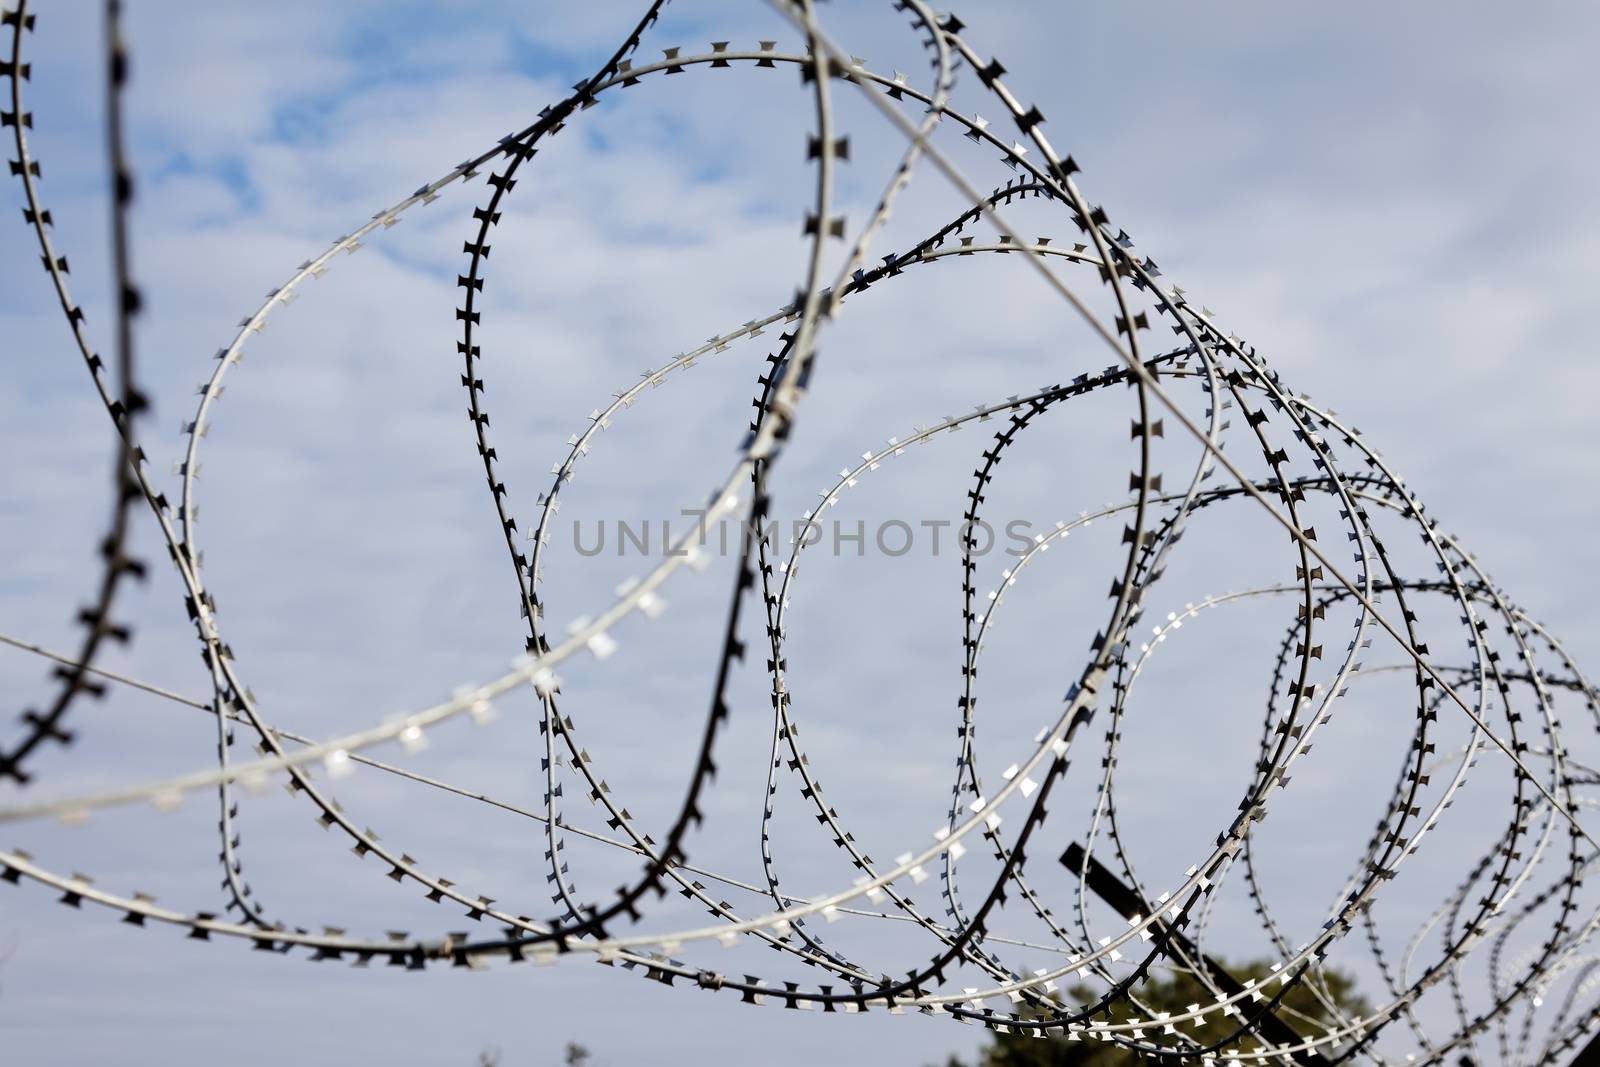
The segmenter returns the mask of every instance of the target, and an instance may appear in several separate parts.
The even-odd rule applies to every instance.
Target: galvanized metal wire
[[[1551,1062],[1570,1054],[1600,1023],[1594,943],[1600,911],[1581,889],[1600,852],[1584,821],[1600,779],[1566,750],[1557,695],[1600,724],[1596,692],[1562,647],[1432,518],[1386,459],[1345,419],[1290,389],[1259,353],[1178,288],[1078,186],[1078,166],[1045,137],[1043,112],[1020,102],[998,60],[983,60],[963,22],[911,0],[894,4],[927,59],[924,79],[876,73],[833,41],[811,0],[773,3],[804,47],[783,52],[775,41],[643,52],[665,0],[657,0],[601,66],[528,124],[332,241],[246,315],[198,392],[174,502],[160,492],[138,445],[133,326],[139,305],[126,224],[133,188],[122,118],[127,62],[117,0],[106,3],[106,66],[113,197],[114,375],[94,349],[44,206],[25,98],[35,12],[22,0],[7,14],[9,111],[24,212],[78,351],[118,435],[110,528],[81,646],[60,654],[13,635],[2,640],[55,661],[54,696],[0,744],[0,775],[29,786],[0,807],[0,821],[82,821],[113,805],[178,806],[192,791],[217,791],[224,890],[220,913],[164,908],[142,893],[115,894],[18,851],[0,851],[0,878],[52,888],[68,904],[306,958],[413,967],[590,959],[758,1003],[825,1012],[914,1009],[1017,1033],[1114,1043],[1156,1059],[1203,1063],[1387,1062],[1383,1039],[1401,1022],[1420,1062]],[[197,515],[202,444],[228,379],[254,336],[307,284],[421,207],[481,177],[485,186],[463,245],[456,350],[469,421],[525,619],[521,653],[503,673],[350,733],[321,739],[280,729],[246,684],[200,571]],[[807,540],[769,537],[774,485],[831,323],[882,286],[912,285],[928,265],[973,257],[1018,256],[1037,274],[1036,298],[1064,301],[1112,356],[1107,368],[928,421],[843,467],[806,520],[887,476],[876,472],[917,444],[993,421],[964,494],[956,771],[938,828],[886,863],[872,858],[851,832],[861,815],[829,800],[800,734],[804,703],[788,667],[789,609]],[[675,356],[592,411],[522,522],[492,439],[482,327],[491,248],[519,182],[547,142],[624,89],[733,68],[799,72],[811,124],[803,149],[814,190],[802,224],[809,255],[794,299]],[[1250,779],[1240,785],[1237,813],[1194,853],[1183,877],[1155,885],[1136,868],[1116,806],[1121,734],[1141,673],[1181,628],[1262,600],[1295,606],[1278,647]],[[774,330],[780,341],[759,365],[750,424],[727,428],[738,458],[712,477],[701,519],[662,556],[561,632],[550,629],[541,578],[551,566],[550,532],[565,489],[612,422],[698,364]],[[584,746],[603,726],[575,724],[557,670],[575,657],[609,658],[621,620],[662,614],[669,590],[703,570],[705,533],[725,517],[740,519],[741,545],[694,757],[661,841],[648,834]],[[1374,830],[1318,929],[1293,931],[1277,914],[1257,867],[1258,831],[1351,686],[1379,672],[1410,676],[1414,691],[1407,752]],[[979,776],[977,691],[986,639],[1016,583],[1040,581],[1042,555],[1093,523],[1122,524],[1120,555],[1091,645],[1075,654],[1059,706],[996,783]],[[318,932],[283,920],[252,891],[236,825],[245,794],[279,778],[390,881],[462,907],[489,932],[351,935],[359,914]],[[524,816],[542,826],[549,898],[524,915],[419,862],[343,808],[311,772],[354,764]],[[1108,393],[1130,401],[1127,498],[1058,522],[986,588],[974,533],[1008,450],[1081,397]],[[215,718],[218,762],[180,776],[40,799],[25,761],[43,744],[69,744],[68,713],[81,694],[104,695],[108,682],[139,687]],[[168,547],[212,685],[205,700],[150,686],[97,665],[103,642],[131,636],[111,620],[120,581],[143,570],[127,553],[129,524],[148,514]],[[690,863],[730,713],[728,691],[757,627],[771,701],[771,745],[760,809],[760,882]],[[488,718],[496,702],[531,685],[541,710],[543,808],[527,808],[405,768],[380,754],[449,740],[452,720]],[[1459,796],[1480,756],[1510,770],[1509,806],[1461,881],[1396,955],[1371,910]],[[1241,507],[1264,513],[1285,532],[1292,556],[1279,582],[1188,602],[1149,628],[1146,607],[1190,526]],[[855,228],[839,211],[838,174],[853,163],[838,96],[860,96],[905,143],[872,210]],[[776,813],[787,784],[857,875],[849,885],[802,899],[781,887]],[[1245,892],[1276,955],[1271,980],[1239,984],[1217,973],[1203,951],[1213,906],[1231,875]],[[932,955],[899,978],[824,941],[820,926],[844,914],[918,929]],[[903,253],[873,252],[913,176],[950,185],[970,207]],[[749,939],[827,975],[828,985],[723,971],[682,957],[706,943]],[[1324,967],[1359,927],[1384,985],[1370,1011],[1352,1014],[1333,997]],[[568,834],[638,856],[636,876],[613,891],[587,896],[575,885]],[[1139,995],[1153,970],[1193,974],[1209,997],[1182,1012],[1159,1012]],[[966,175],[939,139],[952,127],[1015,173],[997,187]],[[1109,934],[1090,903],[1099,854],[1137,907]],[[1088,821],[1070,826],[1048,804],[1072,764],[1096,781]],[[670,891],[696,902],[711,921],[663,934],[636,925]],[[1024,236],[1007,215],[1026,200],[1072,227],[1074,243]],[[1015,130],[1015,140],[954,103],[957,83],[971,80]],[[1076,891],[1064,902],[1036,877],[1068,843]],[[584,829],[562,811],[565,789],[597,803],[611,833]],[[1283,1025],[1286,993],[1308,987],[1326,1017]],[[964,886],[960,858],[981,841],[999,866]],[[1421,577],[1393,545],[1395,530],[1418,536],[1432,569]],[[1197,456],[1191,467],[1160,469],[1168,426]],[[1415,1009],[1435,986],[1448,988],[1449,1024]],[[937,877],[942,915],[916,905],[911,889]],[[1423,604],[1453,604],[1462,630],[1449,636]],[[1038,937],[1002,932],[1001,918],[1026,912]],[[258,741],[258,759],[233,754],[239,728]],[[1052,952],[1055,964],[1028,970],[1017,950]],[[1549,930],[1512,960],[1505,953],[1541,923]],[[1484,963],[1491,988],[1467,990],[1469,968]],[[1040,660],[1059,670],[1066,650],[1047,643]],[[1468,735],[1440,753],[1445,721]],[[1534,1011],[1559,985],[1563,997],[1553,1014]],[[1375,642],[1394,662],[1365,666]],[[1466,657],[1440,654],[1447,638],[1461,641]],[[1096,720],[1107,727],[1099,752],[1088,731]],[[1339,530],[1309,524],[1332,508]]]

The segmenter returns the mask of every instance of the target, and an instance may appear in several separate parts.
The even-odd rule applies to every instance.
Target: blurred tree
[[[1127,1048],[1101,1041],[1071,1041],[1056,1035],[1043,1040],[1015,1033],[996,1034],[981,1051],[974,1067],[1117,1067],[1149,1062]],[[1153,1012],[1182,1013],[1192,1004],[1208,1005],[1216,999],[1191,972],[1174,972],[1166,977],[1149,977],[1132,991]],[[1274,1012],[1280,1021],[1297,1032],[1312,1037],[1335,1019],[1305,981],[1288,991]],[[1323,978],[1330,998],[1346,1016],[1369,1013],[1370,1007],[1356,991],[1353,978],[1342,972],[1324,967]],[[1202,1044],[1212,1044],[1238,1025],[1240,1019],[1211,1012],[1199,1028],[1184,1023],[1175,1027]],[[1261,961],[1225,969],[1237,980],[1261,980],[1271,977],[1270,965]],[[1122,1023],[1137,1014],[1125,1000],[1112,1008],[1109,1021]],[[1069,991],[1074,1001],[1080,1005],[1093,1003],[1098,998],[1090,988],[1078,985]],[[944,1067],[969,1067],[958,1058],[951,1055]],[[1253,1037],[1245,1040],[1253,1047]],[[1267,995],[1276,994],[1276,986]],[[1240,1009],[1248,1013],[1248,1004]],[[1098,1021],[1108,1021],[1103,1014]]]
[[[587,1062],[590,1056],[589,1050],[583,1045],[570,1041],[565,1047],[563,1063],[569,1067],[580,1067]],[[479,1067],[499,1067],[501,1060],[501,1051],[497,1048],[485,1048],[479,1055]]]

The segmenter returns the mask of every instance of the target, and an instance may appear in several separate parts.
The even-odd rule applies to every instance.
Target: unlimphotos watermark
[[[773,519],[757,525],[724,520],[705,526],[706,511],[689,509],[680,513],[680,519],[573,519],[571,526],[573,548],[582,556],[687,556],[692,549],[712,551],[724,555],[740,551],[744,533],[765,539],[769,545],[799,545],[837,555],[901,557],[920,550],[936,557],[951,551],[981,558],[998,549],[1018,559],[1047,537],[1025,519],[1014,519],[997,526],[981,519],[972,522],[947,519],[886,519],[879,522],[797,519],[787,523]]]

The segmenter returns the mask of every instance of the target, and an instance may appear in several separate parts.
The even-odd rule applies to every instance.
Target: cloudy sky
[[[1043,109],[1052,141],[1082,166],[1081,184],[1174,280],[1263,353],[1286,382],[1352,419],[1507,590],[1587,664],[1600,654],[1595,618],[1593,272],[1600,246],[1592,60],[1600,19],[1588,5],[987,4],[962,13],[976,48],[1004,59],[1014,92]],[[224,631],[268,717],[309,735],[355,728],[498,673],[523,642],[517,596],[464,411],[453,309],[482,180],[447,191],[339,262],[251,341],[206,438],[199,535]],[[215,351],[302,260],[533,118],[608,55],[638,15],[628,4],[129,4],[135,270],[148,298],[137,336],[140,380],[156,400],[143,445],[165,477]],[[588,111],[526,168],[495,241],[484,305],[484,373],[496,444],[521,528],[586,414],[679,352],[786,303],[803,275],[810,93],[795,73],[742,66],[649,81]],[[582,1041],[600,1064],[697,1062],[731,1054],[798,1066],[831,1058],[921,1065],[976,1046],[982,1031],[913,1016],[826,1017],[760,1008],[590,965],[417,975],[353,971],[131,928],[25,885],[0,896],[0,1034],[24,1063],[465,1063],[494,1046],[508,1065],[557,1063],[565,1041]],[[809,755],[860,839],[882,860],[925,841],[948,795],[960,618],[958,559],[922,544],[903,558],[819,558],[796,583],[789,655]],[[780,514],[808,508],[842,464],[917,425],[1106,366],[1113,357],[1018,264],[996,258],[928,266],[855,301],[821,339],[821,361],[778,484]],[[8,461],[0,520],[0,634],[67,650],[105,517],[111,437],[49,292],[11,179],[0,267],[0,431]],[[1253,607],[1175,647],[1126,732],[1124,807],[1134,851],[1156,885],[1208,848],[1248,774],[1283,608]],[[614,658],[564,671],[567,704],[613,791],[659,836],[677,802],[704,710],[730,561],[671,588],[664,617],[623,627]],[[775,333],[713,356],[618,418],[568,491],[560,517],[597,523],[678,517],[726,473]],[[32,37],[31,144],[92,339],[109,350],[97,7],[71,0],[44,6]],[[1291,928],[1314,928],[1376,812],[1326,815],[1340,799],[1386,785],[1408,736],[1408,694],[1377,683],[1287,795],[1274,884]],[[431,931],[465,927],[315,828],[310,807],[276,790],[244,800],[242,861],[267,911],[295,925]],[[1044,563],[997,632],[982,764],[992,778],[1049,717],[1099,619],[1115,538]],[[337,787],[343,805],[408,853],[520,913],[547,912],[541,828],[526,819],[362,770]],[[218,907],[214,806],[199,795],[174,812],[114,811],[78,827],[11,825],[3,841],[119,892],[143,890],[184,911]],[[134,691],[73,711],[79,744],[37,758],[39,796],[157,777],[206,765],[215,742],[207,716]],[[1007,460],[995,514],[1045,525],[1121,496],[1129,401],[1121,391],[1073,404]],[[690,859],[759,882],[758,824],[770,725],[760,675],[737,681],[724,774]],[[378,755],[530,808],[543,796],[535,702],[524,698],[489,726],[441,729],[427,753]],[[852,521],[957,516],[987,429],[942,440],[863,481]],[[106,664],[204,701],[210,694],[174,575],[161,565],[121,606],[137,638]],[[1214,516],[1169,584],[1175,602],[1284,577],[1257,557],[1268,526],[1241,508]],[[676,0],[643,49],[795,39],[765,5]],[[556,627],[595,610],[644,559],[579,555],[559,523],[546,569],[547,616]],[[835,2],[825,14],[834,36],[875,70],[924,77],[921,51],[891,6]],[[810,895],[852,878],[786,783],[774,839],[785,890]],[[839,191],[852,225],[871,207],[902,145],[867,105],[839,94],[853,153]],[[965,209],[936,172],[922,167],[874,254],[904,249]],[[848,920],[826,934],[875,969],[901,973],[934,951],[927,939]],[[1472,855],[1469,825],[1453,862],[1393,888],[1399,945]],[[574,885],[600,899],[637,861],[569,841]],[[0,673],[17,711],[47,694],[45,663],[5,648]],[[1218,918],[1219,951],[1242,958],[1268,951],[1242,902]],[[938,141],[986,189],[1013,174],[946,130]],[[1070,240],[1066,219],[1023,205],[1020,224]],[[146,559],[165,558],[152,523],[139,515],[135,539]],[[789,977],[774,952],[750,952],[738,966]],[[654,916],[656,930],[698,919],[676,899]],[[957,105],[996,116],[965,73]],[[760,895],[726,890],[743,914],[764,909]],[[1082,832],[1076,792],[1060,842]],[[579,798],[573,820],[604,829]]]

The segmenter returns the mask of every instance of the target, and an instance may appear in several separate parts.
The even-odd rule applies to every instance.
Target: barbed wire
[[[107,138],[112,184],[112,234],[113,286],[116,293],[115,379],[107,381],[105,362],[87,338],[84,313],[67,288],[68,257],[57,252],[50,234],[54,217],[40,202],[37,185],[42,169],[29,150],[26,133],[33,125],[33,116],[24,103],[24,83],[31,79],[31,64],[23,59],[23,40],[33,29],[37,17],[24,0],[1,16],[11,32],[10,58],[1,68],[10,84],[10,110],[0,110],[0,126],[11,127],[16,158],[8,161],[11,174],[20,179],[26,200],[23,216],[33,231],[62,312],[98,394],[117,431],[111,527],[100,545],[101,574],[94,603],[80,609],[75,619],[86,630],[76,659],[57,668],[55,695],[44,711],[28,710],[23,713],[24,735],[9,750],[0,742],[0,780],[28,781],[22,762],[43,743],[69,744],[72,734],[60,725],[78,696],[103,697],[104,689],[90,679],[88,669],[107,639],[127,643],[132,627],[114,622],[111,613],[123,577],[144,575],[144,564],[127,553],[129,511],[140,493],[129,468],[145,461],[136,441],[134,422],[149,404],[135,383],[131,323],[139,310],[140,296],[131,276],[126,220],[133,195],[133,181],[126,162],[122,99],[128,59],[122,39],[119,4],[108,2],[105,15]]]
[[[0,879],[45,885],[75,909],[87,903],[208,940],[214,933],[281,954],[411,967],[593,958],[651,979],[823,1012],[914,1009],[1008,1032],[1114,1044],[1154,1059],[1204,1063],[1390,1063],[1378,1040],[1402,1019],[1417,1050],[1407,1062],[1476,1061],[1490,1029],[1501,1062],[1548,1063],[1571,1052],[1600,1024],[1593,940],[1600,912],[1579,893],[1600,852],[1581,819],[1600,777],[1568,752],[1554,705],[1559,691],[1600,724],[1600,698],[1557,640],[1503,592],[1348,421],[1289,390],[1258,352],[1188,298],[1077,185],[1078,165],[1043,136],[1044,114],[1012,94],[999,60],[983,61],[959,20],[912,0],[895,2],[928,62],[927,86],[876,73],[832,41],[810,0],[773,0],[804,46],[785,53],[775,40],[639,59],[666,0],[654,2],[606,62],[532,122],[341,236],[271,291],[218,354],[186,433],[176,508],[156,487],[133,427],[147,403],[134,382],[132,325],[139,308],[126,225],[132,194],[121,97],[128,67],[117,0],[105,5],[105,47],[117,352],[114,382],[91,345],[41,202],[23,95],[35,15],[24,0],[2,18],[12,37],[5,73],[24,209],[69,328],[117,433],[113,512],[95,604],[79,613],[87,634],[74,655],[0,636],[57,664],[55,696],[0,756],[0,776],[33,786],[21,762],[43,743],[71,743],[60,723],[77,696],[127,684],[215,718],[217,765],[161,780],[0,805],[0,821],[85,820],[101,809],[143,802],[168,810],[199,789],[219,794],[223,913],[162,908],[148,895],[105,892],[85,873],[59,874],[21,850],[0,851]],[[201,443],[246,345],[302,286],[448,190],[482,176],[489,188],[465,243],[457,346],[469,420],[527,624],[522,652],[502,675],[340,736],[320,739],[275,727],[245,681],[201,573],[197,527]],[[788,667],[789,608],[807,538],[775,535],[772,488],[830,324],[875,288],[969,256],[1018,256],[1115,356],[1109,367],[920,425],[848,463],[800,517],[809,524],[914,446],[996,419],[963,505],[956,775],[934,836],[879,863],[859,843],[800,740],[803,702]],[[549,141],[617,90],[732,67],[799,70],[811,113],[804,157],[814,189],[803,222],[807,264],[793,300],[651,368],[590,415],[536,500],[537,518],[523,537],[491,437],[481,328],[491,243],[520,175]],[[1146,664],[1184,627],[1227,607],[1289,599],[1297,611],[1278,642],[1253,768],[1233,815],[1176,880],[1152,884],[1136,868],[1116,803],[1122,729]],[[561,495],[612,421],[704,361],[772,329],[781,341],[762,361],[749,425],[729,428],[739,458],[712,487],[693,527],[603,605],[552,633],[541,586]],[[647,834],[590,756],[555,668],[581,654],[606,661],[622,619],[667,611],[666,584],[706,570],[708,532],[728,517],[739,520],[740,542],[707,710],[683,791],[660,843]],[[1415,721],[1376,826],[1318,928],[1295,940],[1257,868],[1258,830],[1351,687],[1376,674],[1411,675]],[[1095,522],[1124,524],[1104,615],[1054,714],[993,785],[978,774],[977,710],[981,655],[1009,591],[1043,573],[1043,556]],[[316,931],[269,913],[246,880],[237,823],[242,797],[278,777],[388,877],[499,926],[500,934]],[[434,873],[352,816],[311,775],[318,764],[336,778],[352,764],[531,819],[542,826],[551,915],[517,914],[460,881]],[[1009,448],[1075,399],[1131,392],[1129,496],[1041,532],[985,592],[975,534]],[[689,843],[704,821],[753,596],[759,598],[772,723],[760,810],[760,882],[689,863]],[[97,666],[101,644],[129,633],[109,620],[120,579],[143,572],[125,549],[139,499],[168,545],[212,685],[202,702]],[[531,686],[540,705],[542,808],[524,807],[372,756],[381,745],[419,751],[453,719],[488,721],[498,700]],[[1193,519],[1247,501],[1284,529],[1294,552],[1293,579],[1208,596],[1171,611],[1141,639],[1136,629]],[[1498,754],[1512,781],[1505,829],[1480,837],[1468,874],[1392,954],[1372,908],[1462,792],[1480,757]],[[906,140],[875,204],[852,234],[836,185],[852,156],[835,95],[862,96]],[[775,821],[785,782],[854,873],[851,884],[801,898],[782,889]],[[1274,957],[1269,979],[1238,981],[1204,951],[1221,888],[1236,869]],[[844,915],[913,927],[932,938],[933,954],[899,978],[826,942],[816,926]],[[921,169],[935,172],[970,207],[904,252],[871,258],[902,193]],[[1078,834],[1047,821],[1048,803],[1098,713],[1107,723],[1088,822]],[[726,972],[677,957],[707,941],[731,947],[747,937],[828,975],[832,985]],[[644,860],[635,876],[607,895],[581,896],[566,846],[569,833]],[[1326,967],[1359,923],[1383,989],[1379,1004],[1352,1008],[1336,998]],[[935,136],[945,126],[993,152],[1015,176],[983,193]],[[713,922],[665,932],[630,932],[670,890],[696,903]],[[1140,995],[1155,970],[1192,975],[1208,1000],[1168,1013]],[[953,104],[959,76],[969,74],[1018,131],[1011,141]],[[1006,216],[1028,201],[1068,221],[1082,241],[1025,238]],[[1467,661],[1438,657],[1434,601],[1458,610]],[[569,785],[600,806],[611,835],[577,826],[560,806]],[[1031,940],[995,930],[1011,893],[1046,933]],[[981,840],[995,863],[964,892],[959,861]],[[1422,578],[1393,544],[1407,530],[1418,537],[1435,573]],[[1444,1025],[1416,1010],[1424,993],[1445,985],[1453,1018]],[[1513,935],[1553,911],[1548,934],[1507,961]],[[1070,918],[1038,875],[1059,867],[1072,879]],[[913,903],[912,891],[937,873],[942,919]],[[1310,525],[1336,513],[1348,556]],[[259,759],[233,758],[238,727],[255,734]],[[1160,463],[1180,442],[1196,446],[1192,468]],[[1034,850],[1067,842],[1061,864],[1028,864]],[[1152,323],[1169,325],[1178,343],[1152,355]],[[1440,756],[1447,721],[1466,728],[1467,742]],[[700,878],[750,896],[745,909],[721,899]],[[1284,1001],[1304,984],[1322,1017]],[[1366,668],[1375,639],[1401,661]],[[1540,1028],[1539,1008],[1561,981],[1565,992]],[[1049,954],[1050,964],[1030,970],[1015,950]],[[1109,932],[1095,895],[1126,921]],[[1468,964],[1488,970],[1484,988],[1470,988]]]

